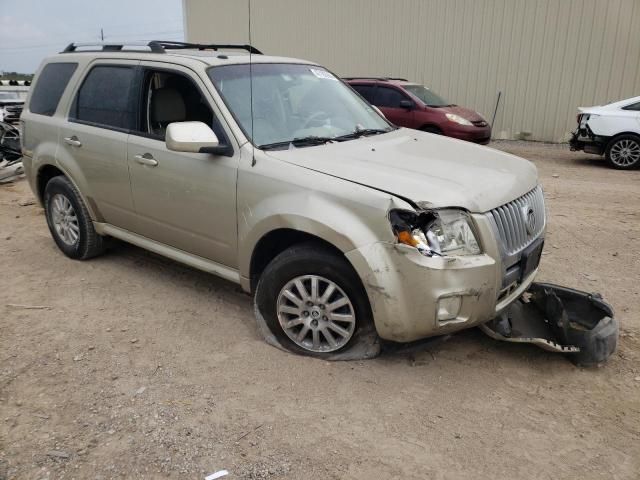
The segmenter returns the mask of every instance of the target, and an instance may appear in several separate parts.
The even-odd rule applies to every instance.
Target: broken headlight
[[[394,233],[399,243],[415,247],[422,254],[428,256],[455,256],[480,254],[481,250],[473,230],[470,217],[465,211],[456,209],[442,209],[417,213],[408,211],[394,210],[390,212],[390,219]]]

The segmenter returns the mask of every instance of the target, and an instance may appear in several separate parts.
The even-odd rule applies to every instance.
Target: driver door
[[[400,106],[400,101],[407,100],[413,102],[404,94],[399,90],[393,87],[378,85],[376,89],[374,104],[379,107],[389,121],[398,126],[410,128],[415,128],[415,110]]]
[[[164,131],[169,123],[181,121],[203,121],[209,124],[222,142],[230,142],[233,137],[216,118],[221,118],[203,82],[194,72],[185,67],[172,66],[169,70],[165,64],[153,62],[141,62],[143,90],[139,131],[130,133],[127,154],[134,205],[138,217],[139,233],[155,241],[233,268],[237,266],[236,182],[240,151],[234,143],[232,156],[168,151],[165,144]]]

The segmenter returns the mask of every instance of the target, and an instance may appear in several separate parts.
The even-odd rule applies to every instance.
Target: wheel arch
[[[57,176],[64,176],[71,182],[77,191],[89,212],[92,220],[97,221],[102,221],[102,217],[99,212],[95,204],[91,198],[86,196],[80,188],[79,189],[78,183],[64,168],[57,164],[48,163],[44,163],[37,169],[35,186],[37,195],[40,203],[44,204],[44,193],[47,183],[53,178]]]
[[[625,131],[623,132],[617,133],[608,139],[606,144],[605,151],[612,145],[614,141],[615,141],[622,136],[632,136],[636,137],[640,142],[640,134],[639,132],[629,131]]]
[[[436,124],[432,123],[425,123],[419,127],[419,130],[424,131],[431,129],[435,130],[441,134],[443,133],[443,129]]]
[[[47,183],[53,178],[57,176],[66,176],[62,170],[56,166],[51,164],[44,164],[38,169],[36,177],[36,193],[41,204],[45,203],[44,202],[44,193]]]
[[[264,233],[255,244],[251,252],[250,260],[248,264],[248,281],[243,281],[243,287],[253,293],[260,277],[269,263],[278,255],[287,249],[297,244],[306,243],[315,243],[320,247],[331,251],[343,258],[353,267],[348,259],[344,254],[344,250],[335,245],[329,240],[311,232],[291,227],[279,227]]]

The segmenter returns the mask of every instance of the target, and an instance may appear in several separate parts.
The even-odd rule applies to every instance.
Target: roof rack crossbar
[[[91,47],[98,47],[102,51],[123,51],[126,46],[145,47],[149,47],[152,53],[164,53],[164,49],[151,45],[152,42],[132,42],[110,43],[95,42],[95,43],[90,42],[86,43],[77,43],[73,42],[66,46],[64,50],[60,53],[69,53],[76,52],[78,48]]]
[[[153,40],[148,42],[134,42],[112,43],[71,43],[65,47],[61,53],[69,53],[76,52],[78,48],[87,47],[99,47],[103,51],[123,51],[126,46],[148,47],[151,53],[166,53],[166,50],[179,49],[187,49],[210,50],[219,51],[217,50],[234,49],[245,50],[252,54],[262,54],[261,51],[249,44],[205,44],[170,41]]]
[[[228,49],[234,49],[245,50],[250,53],[255,54],[262,54],[262,52],[253,46],[248,44],[209,44],[193,43],[174,41],[153,41],[148,43],[150,47],[153,44],[164,49],[187,49],[210,50],[215,50],[213,51]]]
[[[395,77],[385,77],[365,76],[359,76],[355,77],[341,77],[345,80],[376,80],[387,81],[391,80],[402,81],[408,82],[409,81],[405,78]]]

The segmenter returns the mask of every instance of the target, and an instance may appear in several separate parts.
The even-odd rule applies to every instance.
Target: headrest
[[[150,113],[152,122],[157,123],[167,123],[186,120],[186,110],[184,100],[182,96],[177,90],[169,88],[161,88],[153,91],[151,99],[151,109]]]

